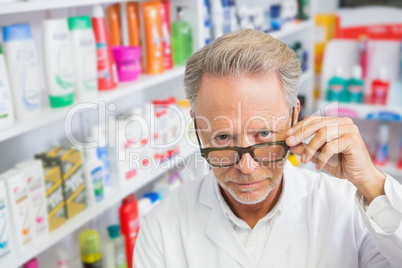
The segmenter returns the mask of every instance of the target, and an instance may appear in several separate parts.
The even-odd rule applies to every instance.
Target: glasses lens
[[[254,151],[254,155],[257,160],[261,162],[269,162],[274,161],[280,159],[284,157],[286,152],[284,147],[280,145],[272,145],[258,148]]]
[[[217,166],[227,166],[235,164],[238,160],[238,154],[236,151],[232,150],[216,150],[218,151],[213,151],[208,154],[208,160],[210,164]]]

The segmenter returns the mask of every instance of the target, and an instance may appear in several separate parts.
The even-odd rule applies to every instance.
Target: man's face
[[[196,105],[197,126],[204,147],[215,147],[232,146],[247,147],[259,143],[286,140],[285,132],[290,126],[290,110],[287,104],[285,96],[276,73],[260,78],[244,75],[236,78],[217,78],[207,75],[203,75]],[[261,164],[257,162],[248,154],[244,154],[237,165],[229,167],[213,167],[213,171],[220,185],[225,191],[230,193],[235,200],[243,204],[255,204],[264,200],[272,189],[279,183],[282,175],[285,159],[280,161],[267,164]]]

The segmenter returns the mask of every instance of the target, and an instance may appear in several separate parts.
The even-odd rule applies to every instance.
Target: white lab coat
[[[293,167],[288,161],[284,171],[284,187],[282,193],[284,201],[281,213],[272,223],[270,234],[258,265],[254,266],[241,244],[228,218],[224,216],[214,188],[215,178],[212,172],[203,179],[193,181],[183,185],[153,210],[141,227],[134,251],[134,268],[157,268],[161,267],[174,268],[189,267],[193,268],[220,267],[224,268],[249,267],[294,267],[319,268],[380,267],[402,267],[402,227],[391,233],[385,233],[366,213],[359,202],[356,193],[356,189],[350,182],[332,177],[326,174]],[[392,206],[402,215],[402,186],[387,175],[385,191]]]

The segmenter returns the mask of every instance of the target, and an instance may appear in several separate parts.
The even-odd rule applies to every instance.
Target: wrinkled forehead
[[[220,78],[207,75],[203,76],[196,102],[197,122],[200,127],[203,125],[203,121],[207,121],[212,128],[217,128],[230,127],[237,128],[245,126],[255,128],[262,128],[264,123],[279,128],[285,124],[290,115],[285,95],[278,78],[275,73],[262,77],[256,77],[244,75],[237,77],[224,77]]]

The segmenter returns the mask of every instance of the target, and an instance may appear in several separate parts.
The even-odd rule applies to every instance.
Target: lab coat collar
[[[270,236],[270,241],[275,241],[275,244],[267,244],[260,262],[261,267],[266,267],[267,263],[271,265],[277,261],[301,233],[302,225],[300,218],[299,210],[301,202],[307,195],[306,187],[297,178],[297,169],[287,160],[284,170],[284,182],[286,185],[281,194],[284,200],[282,213],[274,220]],[[199,202],[207,207],[211,208],[210,218],[207,224],[205,234],[218,246],[244,267],[253,267],[252,263],[236,236],[236,234],[230,222],[224,215],[214,188],[214,184],[216,180],[213,171],[209,172],[202,185],[199,198]]]

